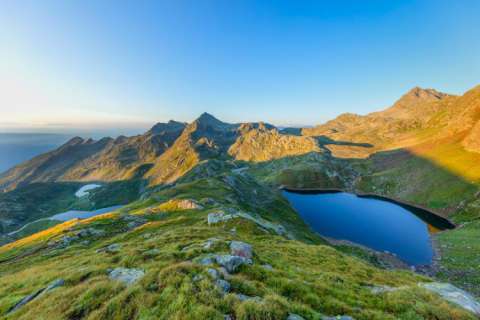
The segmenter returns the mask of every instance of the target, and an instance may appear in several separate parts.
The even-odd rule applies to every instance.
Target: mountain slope
[[[15,167],[0,175],[0,189],[11,190],[18,186],[36,182],[73,181],[111,181],[131,178],[138,174],[142,175],[142,167],[152,162],[161,154],[171,146],[184,129],[185,124],[171,121],[169,123],[156,125],[149,131],[143,135],[131,137],[106,138],[96,141],[90,139],[86,140],[79,137],[74,138],[56,150],[39,156]]]

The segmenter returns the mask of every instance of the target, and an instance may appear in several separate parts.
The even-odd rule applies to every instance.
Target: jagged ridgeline
[[[5,245],[0,248],[0,314],[7,319],[333,319],[342,316],[347,319],[477,319],[480,308],[474,297],[479,295],[480,218],[480,86],[459,97],[429,89],[414,88],[385,110],[363,116],[347,114],[313,128],[278,128],[265,123],[225,123],[206,113],[189,124],[173,121],[157,124],[143,135],[94,140],[75,137],[59,148],[21,164],[0,175],[0,239]],[[311,231],[282,195],[279,187],[335,189],[379,195],[421,206],[449,219],[461,227],[433,236],[440,259],[422,274],[402,269],[387,256],[349,244],[333,245]],[[58,213],[73,210],[90,211],[118,205],[109,212],[88,218],[65,221],[50,219]],[[93,184],[100,186],[78,197],[78,189]]]

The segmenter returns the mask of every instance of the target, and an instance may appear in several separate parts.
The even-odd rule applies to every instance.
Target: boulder
[[[195,259],[195,262],[197,262],[202,265],[212,265],[214,264],[216,260],[216,256],[212,254],[209,254],[209,255],[198,258],[198,259],[199,260]]]
[[[216,285],[222,293],[228,293],[230,290],[231,286],[229,282],[221,279],[217,279],[215,283]]]
[[[233,215],[229,214],[226,214],[222,212],[217,212],[213,213],[209,213],[207,219],[208,225],[216,224],[222,222],[227,221],[233,218]]]
[[[231,241],[230,246],[231,255],[238,256],[248,259],[252,259],[253,253],[252,246],[249,244],[243,242],[237,241]]]
[[[137,269],[120,268],[116,268],[109,273],[109,277],[114,280],[116,280],[125,283],[126,285],[130,285],[136,282],[142,278],[145,274],[143,270]]]
[[[433,283],[421,283],[420,286],[430,291],[438,294],[446,300],[452,303],[456,304],[465,309],[470,311],[480,317],[480,303],[471,295],[465,291],[456,287],[451,284],[447,283],[431,282]]]
[[[248,264],[252,264],[252,261],[243,257],[230,255],[218,255],[220,256],[216,256],[216,262],[223,267],[230,273],[234,273],[241,265]]]
[[[216,269],[210,268],[209,269],[208,267],[207,272],[210,276],[214,280],[219,278],[219,273]]]

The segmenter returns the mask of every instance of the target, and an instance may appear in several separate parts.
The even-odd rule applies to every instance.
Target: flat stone
[[[239,241],[231,241],[230,246],[231,255],[243,257],[247,259],[251,259],[253,255],[252,245]]]
[[[473,313],[480,317],[480,303],[471,295],[467,292],[452,285],[453,284],[445,283],[433,282],[431,283],[421,283],[420,286],[430,291],[434,292],[438,294],[446,300],[452,303],[456,304]]]
[[[116,268],[109,273],[109,277],[114,280],[116,280],[125,283],[126,285],[130,285],[136,282],[142,278],[145,274],[143,270],[137,269],[120,268]]]

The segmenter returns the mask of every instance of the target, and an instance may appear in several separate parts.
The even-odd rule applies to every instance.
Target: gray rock
[[[228,293],[230,290],[231,286],[229,282],[221,279],[217,279],[215,283],[218,288],[219,288],[222,293]]]
[[[196,282],[200,281],[204,279],[203,275],[196,275],[193,277],[193,281]]]
[[[207,273],[214,279],[218,279],[219,277],[219,273],[216,269],[210,268],[208,270],[207,268]]]
[[[62,246],[66,247],[70,245],[73,242],[80,239],[76,236],[71,236],[65,235],[67,236],[63,236],[59,241],[59,244]]]
[[[116,243],[112,244],[111,244],[103,248],[97,249],[96,252],[98,253],[105,252],[112,253],[116,253],[120,251],[121,249],[121,245]]]
[[[253,255],[252,245],[243,242],[237,241],[231,241],[230,246],[231,255],[235,256],[239,256],[247,259],[251,259]]]
[[[143,253],[143,255],[148,257],[148,256],[152,257],[157,255],[160,254],[160,250],[155,248],[154,249],[148,250]]]
[[[219,239],[215,238],[210,238],[202,245],[203,249],[207,250],[211,249],[213,245],[219,241]]]
[[[236,296],[241,302],[246,301],[252,301],[261,302],[262,298],[258,296],[250,296],[242,294],[236,294]]]
[[[51,283],[46,287],[38,290],[32,294],[28,295],[22,299],[11,308],[10,309],[7,313],[9,313],[13,312],[17,310],[31,301],[37,298],[50,291],[54,290],[54,289],[64,285],[64,280],[62,279],[57,279]]]
[[[116,280],[125,283],[126,285],[130,285],[136,282],[142,278],[145,274],[143,270],[137,269],[120,268],[116,268],[109,273],[109,277],[114,280]]]
[[[212,265],[214,264],[216,260],[216,256],[214,255],[209,255],[199,258],[198,263],[202,265]]]
[[[219,269],[219,273],[224,277],[222,278],[228,279],[232,276],[231,275],[224,267],[220,267]]]
[[[79,238],[86,237],[98,237],[106,235],[104,230],[101,230],[90,227],[91,228],[86,228],[81,230],[76,233],[76,236],[81,237]]]
[[[304,318],[297,314],[290,313],[287,318],[287,320],[304,320]]]
[[[145,224],[148,220],[145,219],[141,217],[133,215],[126,215],[122,217],[124,221],[128,222],[127,225],[127,227],[129,230],[134,229]]]
[[[226,255],[218,255],[220,256],[216,256],[216,262],[223,267],[230,273],[234,273],[241,265],[248,264],[252,264],[252,261],[243,257],[238,256]]]
[[[222,212],[217,212],[215,213],[209,213],[207,219],[207,221],[209,225],[216,224],[222,222],[227,221],[233,218],[234,217],[230,214],[226,214]]]
[[[452,303],[456,304],[473,313],[479,316],[480,314],[480,303],[471,295],[467,292],[452,285],[453,284],[445,283],[431,282],[433,283],[421,283],[420,286],[430,291],[434,292],[438,294],[446,300]]]
[[[270,264],[264,264],[261,266],[265,269],[270,271],[274,269],[273,268]]]

